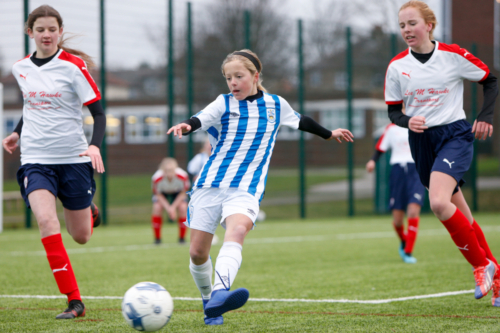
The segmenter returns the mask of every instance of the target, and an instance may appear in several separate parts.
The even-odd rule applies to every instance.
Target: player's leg
[[[48,191],[42,189],[31,192],[28,196],[32,210],[38,223],[44,247],[47,254],[47,258],[57,284],[61,293],[67,295],[69,304],[67,309],[56,317],[58,319],[71,319],[77,317],[85,316],[85,307],[82,302],[76,279],[72,268],[71,263],[64,246],[60,232],[60,225],[57,217],[56,208],[56,199],[54,195]]]
[[[78,244],[86,244],[90,240],[92,232],[92,217],[91,210],[88,208],[77,210],[71,210],[64,207],[64,215],[66,226],[68,232]]]
[[[155,244],[160,244],[161,242],[162,215],[163,209],[163,208],[156,197],[156,195],[153,195],[152,213],[151,222],[155,239]]]
[[[406,245],[406,235],[404,225],[404,221],[405,211],[400,209],[392,209],[391,214],[392,212],[393,226],[393,227],[400,241],[399,252],[399,254],[404,261],[404,249]]]
[[[404,262],[405,260],[405,255],[404,250],[406,242],[406,235],[404,225],[404,219],[407,202],[406,193],[406,167],[399,164],[392,164],[391,169],[389,183],[390,192],[389,209],[391,210],[393,219],[393,227],[400,240],[399,254]]]
[[[474,274],[476,282],[476,287],[475,298],[481,298],[486,295],[491,288],[493,276],[496,270],[496,265],[488,260],[484,251],[480,246],[473,228],[467,218],[451,201],[454,190],[457,185],[457,181],[449,175],[435,170],[431,175],[429,191],[429,197],[431,208],[434,213],[444,225],[458,248],[466,259],[474,268]]]
[[[406,212],[407,211],[408,224],[407,239],[404,251],[407,255],[411,255],[416,241],[419,225],[419,217],[426,189],[421,182],[414,163],[407,163],[407,176],[406,180],[407,186],[407,196],[408,200]]]
[[[190,201],[187,212],[188,224],[191,229],[190,244],[190,271],[196,285],[201,294],[204,310],[211,297],[212,289],[212,281],[213,267],[211,258],[209,254],[214,233],[218,226],[221,214],[220,189],[210,189],[197,189],[193,194]],[[215,318],[209,318],[205,315],[204,322],[208,325],[219,325],[223,324],[223,319],[221,315]]]
[[[407,207],[408,227],[406,241],[406,245],[404,251],[407,256],[412,256],[413,250],[416,240],[418,232],[419,224],[419,218],[421,207],[418,203],[410,203]]]
[[[473,229],[480,246],[485,252],[487,259],[494,262],[497,266],[497,271],[493,279],[492,296],[492,305],[500,308],[500,267],[498,264],[498,262],[492,253],[481,228],[477,222],[475,221],[462,193],[460,188],[459,191],[452,196],[452,203],[454,203],[460,211],[464,212],[464,214],[472,224]]]
[[[178,205],[177,210],[178,221],[179,233],[179,243],[184,245],[185,241],[185,236],[187,231],[187,227],[185,223],[186,222],[187,212],[187,208],[188,206],[186,201],[183,201]]]

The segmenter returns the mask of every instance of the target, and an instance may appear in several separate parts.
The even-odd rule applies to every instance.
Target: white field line
[[[312,242],[322,241],[341,240],[370,239],[391,238],[395,237],[394,232],[377,232],[359,233],[337,234],[306,236],[277,237],[263,238],[252,238],[245,240],[245,245],[276,243],[289,243]],[[156,245],[152,244],[134,245],[99,247],[90,247],[67,249],[67,254],[81,254],[92,253],[133,251],[172,248],[178,248],[179,246],[176,242],[169,244],[164,244]],[[0,254],[4,253],[13,256],[46,256],[46,251],[13,251],[11,252],[0,252]],[[448,234],[445,228],[437,229],[419,230],[419,236],[442,236]],[[482,228],[484,232],[500,232],[500,227],[492,226],[486,226]]]
[[[465,290],[461,291],[447,292],[433,294],[412,296],[397,298],[374,300],[359,300],[337,299],[283,299],[261,298],[250,298],[249,301],[260,302],[282,302],[305,303],[345,303],[368,304],[381,304],[405,301],[452,296],[464,294],[469,294],[474,292],[474,290]],[[28,299],[32,298],[37,299],[66,299],[68,296],[60,295],[0,295],[0,298],[13,298]],[[83,299],[98,300],[121,300],[123,297],[115,296],[82,296]],[[200,301],[200,298],[184,297],[173,297],[174,300],[191,301]]]

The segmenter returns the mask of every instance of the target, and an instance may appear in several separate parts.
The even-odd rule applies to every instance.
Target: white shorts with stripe
[[[192,194],[188,209],[188,219],[187,224],[190,228],[203,231],[214,234],[219,223],[225,229],[225,219],[229,216],[236,214],[242,214],[248,216],[252,221],[254,225],[259,211],[259,203],[257,198],[246,191],[235,188],[201,188],[195,190]]]

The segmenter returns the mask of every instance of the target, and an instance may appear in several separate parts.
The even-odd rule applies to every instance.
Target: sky
[[[159,38],[163,38],[166,25],[167,11],[167,0],[106,0],[106,54],[107,58],[106,63],[109,69],[126,68],[134,68],[143,63],[147,63],[153,66],[164,63],[164,51],[158,46],[160,42],[154,42]],[[90,55],[99,63],[100,54],[99,19],[99,0],[30,0],[30,6],[31,10],[43,4],[49,4],[60,12],[64,21],[64,30],[77,36],[70,43],[71,47],[78,48]],[[3,75],[10,73],[11,66],[18,60],[24,57],[23,8],[21,0],[0,0],[0,65]],[[279,9],[292,19],[311,19],[315,17],[315,7],[321,8],[333,2],[352,1],[362,3],[367,3],[361,0],[282,0],[283,4]],[[175,30],[179,32],[183,31],[186,18],[187,0],[174,0],[174,18]],[[207,12],[216,0],[189,0],[192,4],[193,20],[196,32],[197,24],[196,20]],[[384,18],[378,14],[370,17],[360,17],[352,21],[353,29],[366,30],[373,24],[383,24]],[[441,0],[426,0],[435,12],[439,22],[441,18]],[[439,23],[435,33],[438,38],[442,35]],[[30,51],[34,52],[34,43],[31,43]],[[406,0],[394,0],[401,4]],[[378,3],[372,1],[371,6]],[[398,13],[394,13],[395,21]]]

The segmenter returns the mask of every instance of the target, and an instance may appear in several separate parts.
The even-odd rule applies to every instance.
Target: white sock
[[[214,285],[213,290],[228,289],[231,287],[234,280],[241,265],[242,259],[242,247],[239,243],[235,242],[224,242],[221,248],[216,262],[215,269],[215,281]]]
[[[210,257],[204,264],[200,265],[196,265],[190,260],[189,268],[195,282],[195,283],[202,295],[202,298],[206,300],[210,299],[211,294],[212,290],[212,262]]]

